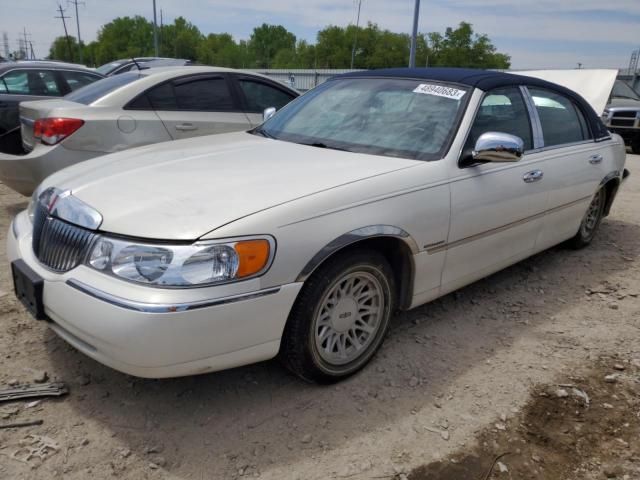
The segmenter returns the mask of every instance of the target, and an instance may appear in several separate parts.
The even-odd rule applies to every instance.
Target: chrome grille
[[[79,265],[84,259],[93,240],[96,236],[95,232],[73,225],[49,215],[43,206],[38,205],[34,213],[34,225],[32,243],[33,251],[41,263],[53,270],[60,272],[65,272]]]

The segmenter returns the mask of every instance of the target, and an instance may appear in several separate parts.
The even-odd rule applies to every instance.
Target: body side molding
[[[403,241],[414,255],[420,252],[418,246],[413,238],[403,229],[390,225],[372,225],[353,230],[342,235],[333,240],[316,253],[303,269],[294,281],[299,282],[305,281],[316,268],[327,258],[332,254],[341,249],[358,241],[371,238],[388,237],[398,238]]]

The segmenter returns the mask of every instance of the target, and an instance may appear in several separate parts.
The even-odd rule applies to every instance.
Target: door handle
[[[603,158],[601,154],[594,154],[589,157],[589,163],[594,165],[598,164],[602,162]]]
[[[199,128],[198,127],[190,123],[182,123],[184,124],[179,124],[175,125],[175,129],[181,131],[189,131],[196,130]]]
[[[543,171],[539,170],[534,170],[528,172],[524,174],[522,178],[525,183],[532,183],[541,180],[543,177]]]

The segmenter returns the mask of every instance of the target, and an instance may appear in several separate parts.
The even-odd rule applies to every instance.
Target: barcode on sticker
[[[414,93],[418,93],[438,96],[453,99],[458,100],[462,98],[466,92],[464,90],[456,89],[456,88],[433,84],[419,84],[413,91]]]

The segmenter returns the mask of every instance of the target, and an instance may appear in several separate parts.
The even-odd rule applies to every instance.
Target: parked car
[[[113,61],[100,66],[96,70],[103,75],[108,76],[116,75],[134,70],[138,70],[146,68],[152,68],[166,66],[182,66],[191,65],[193,61],[186,59],[179,59],[159,57],[136,57],[134,58],[122,59]]]
[[[129,72],[107,78],[56,101],[25,102],[20,106],[22,155],[0,155],[0,180],[14,190],[27,195],[47,176],[64,167],[101,155],[143,145],[198,136],[246,130],[262,123],[265,107],[281,107],[299,95],[295,90],[261,75],[216,67],[166,67]]]
[[[578,249],[590,244],[626,176],[623,139],[608,132],[591,106],[578,93],[540,79],[495,72],[461,69],[393,69],[351,73],[336,77],[295,100],[253,131],[188,139],[121,152],[88,161],[51,175],[35,192],[27,210],[15,216],[8,238],[8,252],[17,296],[32,313],[78,350],[117,370],[141,377],[173,377],[225,369],[279,356],[292,371],[309,381],[334,382],[361,369],[380,347],[394,312],[419,306],[563,241]]]
[[[640,95],[627,84],[620,80],[616,80],[612,89],[610,98],[602,117],[603,121],[609,130],[618,134],[624,139],[626,144],[630,146],[633,153],[640,154]]]
[[[60,62],[30,61],[23,61],[19,62],[8,62],[0,64],[0,151],[6,152],[8,150],[16,154],[16,142],[6,134],[18,136],[19,121],[18,106],[20,102],[32,100],[47,99],[63,96],[84,86],[104,78],[101,74],[84,67]]]

